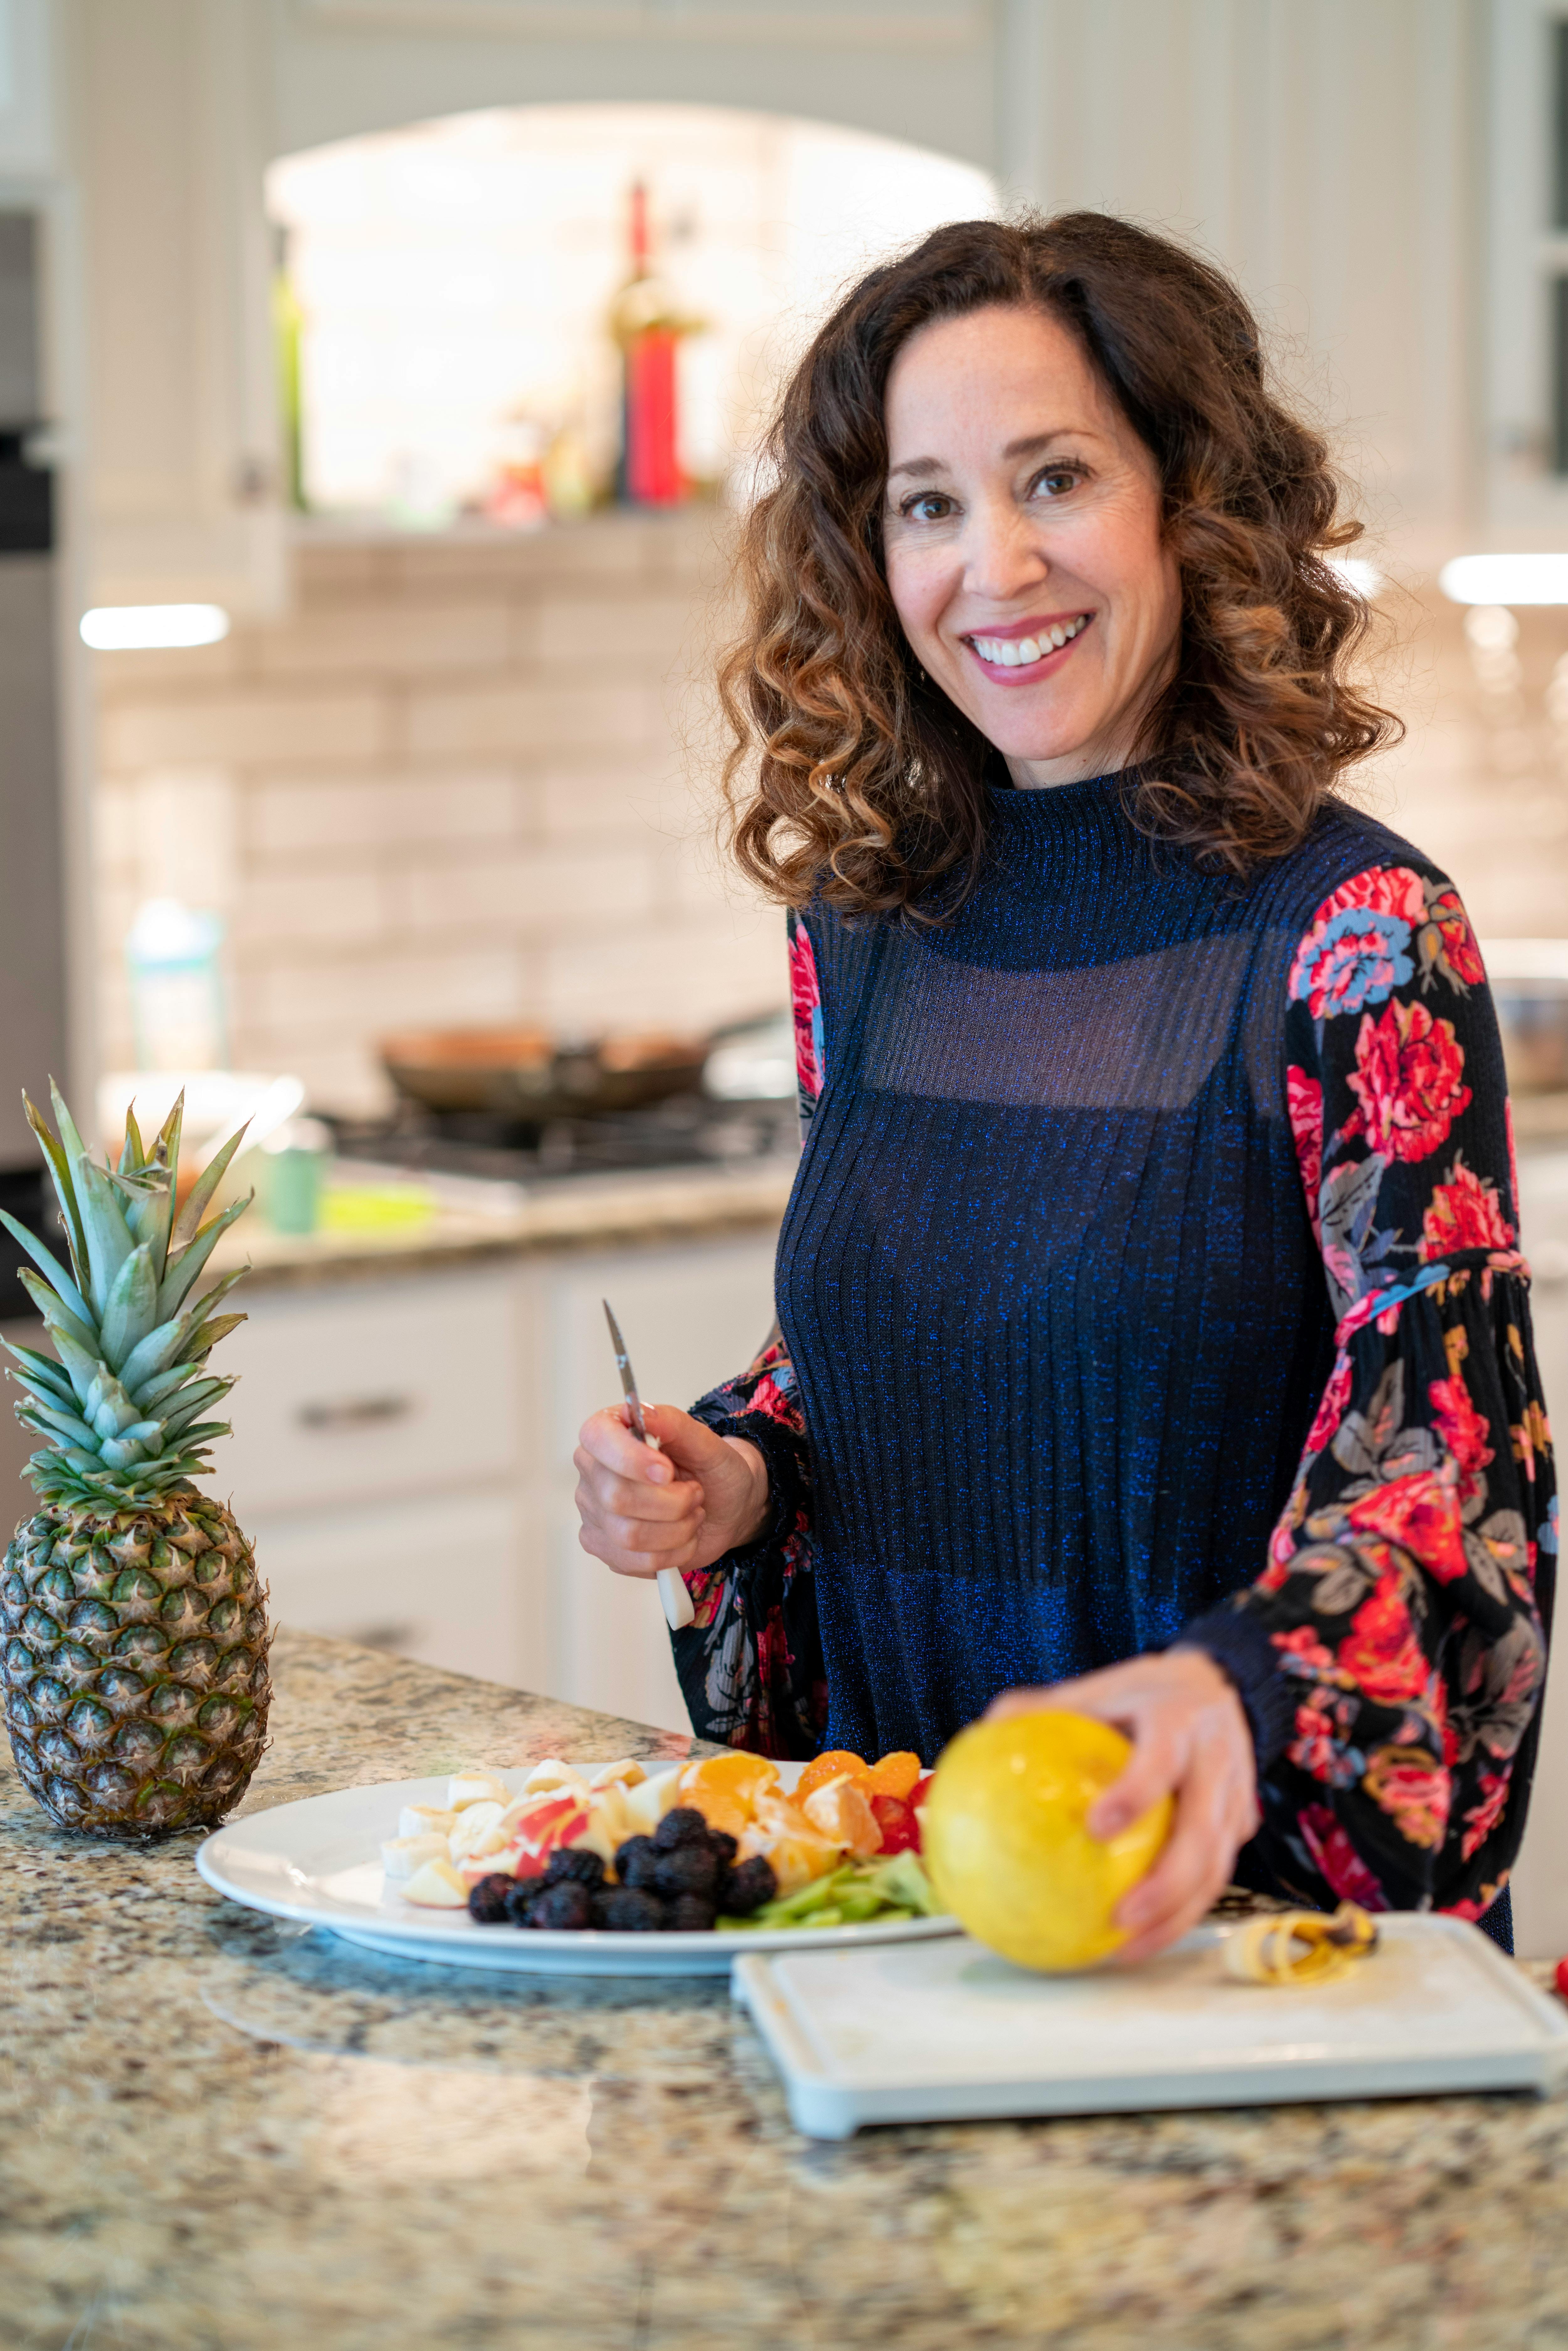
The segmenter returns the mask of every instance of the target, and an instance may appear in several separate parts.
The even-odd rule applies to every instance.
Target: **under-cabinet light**
[[[119,650],[189,647],[217,643],[229,633],[229,616],[222,607],[206,603],[163,603],[92,608],[82,616],[78,630],[84,643],[96,650]]]
[[[1452,559],[1438,572],[1440,589],[1450,601],[1473,606],[1568,605],[1568,553],[1500,553],[1468,555]]]

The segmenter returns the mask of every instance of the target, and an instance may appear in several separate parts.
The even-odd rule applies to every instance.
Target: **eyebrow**
[[[1012,441],[1004,448],[1002,455],[1009,460],[1023,457],[1043,449],[1055,440],[1064,437],[1073,429],[1062,426]],[[900,475],[915,475],[937,474],[943,470],[945,461],[933,455],[905,461],[891,468],[887,477],[889,481]]]

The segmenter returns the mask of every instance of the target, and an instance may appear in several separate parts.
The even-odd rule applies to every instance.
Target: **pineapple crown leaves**
[[[43,1319],[57,1359],[1,1341],[18,1368],[9,1374],[26,1393],[16,1406],[17,1420],[47,1440],[26,1471],[42,1499],[53,1503],[152,1501],[207,1469],[206,1448],[229,1425],[202,1416],[234,1385],[233,1378],[206,1374],[209,1352],[246,1317],[215,1311],[247,1268],[231,1271],[196,1299],[192,1294],[219,1238],[250,1203],[243,1199],[203,1223],[203,1217],[244,1137],[242,1127],[209,1163],[182,1204],[175,1194],[184,1097],[147,1149],[131,1109],[118,1165],[92,1161],[58,1090],[51,1084],[56,1132],[24,1095],[28,1122],[40,1144],[59,1201],[70,1270],[16,1219],[0,1209],[0,1222],[33,1261],[19,1276]]]

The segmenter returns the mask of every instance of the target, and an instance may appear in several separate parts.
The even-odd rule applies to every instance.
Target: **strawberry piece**
[[[882,1850],[884,1855],[920,1850],[920,1825],[912,1805],[901,1798],[878,1794],[871,1798],[871,1809],[882,1834]]]
[[[1557,1962],[1554,1976],[1554,1986],[1559,1996],[1568,2001],[1568,1956]]]

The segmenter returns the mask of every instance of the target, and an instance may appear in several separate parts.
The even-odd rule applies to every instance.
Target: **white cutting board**
[[[1381,1917],[1379,1949],[1341,1978],[1317,1987],[1268,1989],[1226,1976],[1220,1949],[1227,1928],[1204,1928],[1141,1968],[1045,1977],[1013,1967],[966,1937],[891,1949],[742,1955],[734,1966],[733,1992],[750,2012],[785,2082],[792,2119],[808,2137],[842,2138],[864,2124],[1246,2105],[1510,2088],[1548,2093],[1568,2080],[1568,2011],[1540,1991],[1475,1927],[1440,1915]]]

